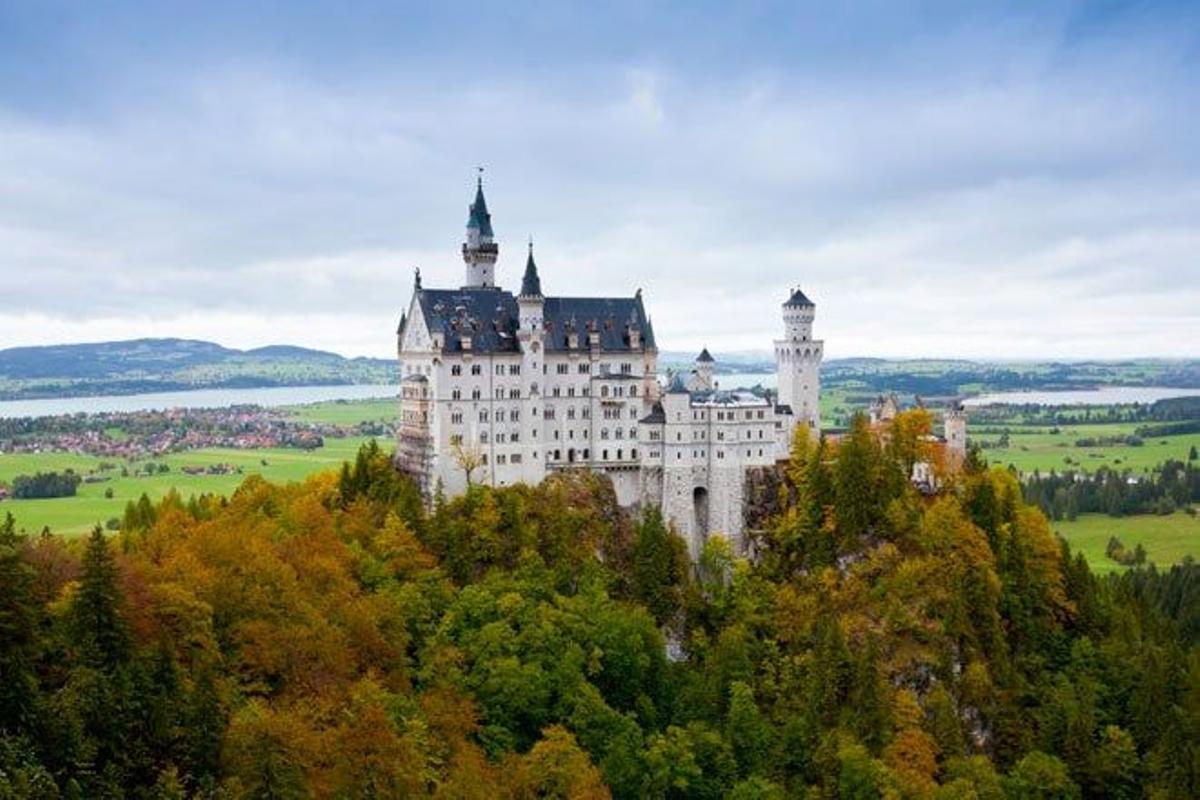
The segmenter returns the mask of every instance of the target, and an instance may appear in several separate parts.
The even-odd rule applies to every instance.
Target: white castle
[[[464,492],[470,482],[502,486],[520,482],[535,484],[557,470],[588,469],[609,475],[622,505],[658,505],[697,555],[710,533],[723,532],[741,549],[744,494],[748,469],[770,466],[786,456],[795,424],[818,428],[819,369],[824,343],[811,337],[816,306],[797,288],[783,304],[783,335],[775,344],[779,392],[775,399],[740,390],[720,390],[713,377],[714,359],[704,349],[688,376],[670,376],[664,389],[658,378],[656,338],[640,290],[627,297],[545,297],[531,242],[518,295],[498,287],[495,273],[498,251],[480,180],[469,214],[463,252],[465,284],[459,289],[424,289],[417,271],[413,295],[397,329],[401,390],[396,464],[416,478],[427,498],[440,490],[449,496]]]

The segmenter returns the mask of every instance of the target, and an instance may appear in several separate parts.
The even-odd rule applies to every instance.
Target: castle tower
[[[775,341],[775,350],[778,380],[779,403],[791,407],[794,421],[807,423],[813,431],[819,430],[819,369],[823,354],[823,341],[812,339],[812,327],[815,316],[815,305],[797,287],[783,305],[784,338]]]
[[[482,179],[481,174],[477,181],[477,191],[474,200],[469,207],[469,215],[466,228],[466,237],[462,247],[463,258],[466,266],[464,288],[495,288],[495,265],[498,255],[498,247],[495,242],[490,217],[482,190]]]
[[[966,435],[967,431],[967,414],[961,403],[956,402],[945,410],[943,421],[947,455],[957,464],[961,464],[965,458],[967,449]]]
[[[693,379],[689,388],[695,391],[711,391],[714,387],[713,375],[716,361],[705,347],[694,361],[693,370]]]
[[[533,253],[533,244],[531,239],[518,302],[519,324],[517,336],[522,351],[521,375],[522,419],[521,423],[522,449],[522,480],[532,485],[541,481],[545,476],[545,461],[544,448],[548,443],[539,441],[538,436],[543,426],[538,412],[542,404],[542,379],[544,356],[544,299]]]

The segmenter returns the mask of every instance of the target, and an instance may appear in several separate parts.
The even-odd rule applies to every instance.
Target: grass
[[[1140,515],[1125,517],[1114,517],[1098,514],[1083,514],[1073,521],[1053,522],[1053,527],[1070,543],[1072,550],[1083,553],[1094,573],[1103,574],[1127,569],[1106,556],[1105,551],[1110,537],[1117,536],[1130,551],[1140,543],[1147,551],[1147,560],[1163,568],[1181,562],[1185,556],[1200,557],[1200,519],[1180,511],[1166,516]]]
[[[982,453],[990,463],[1003,466],[1012,465],[1023,473],[1038,470],[1042,472],[1071,470],[1093,472],[1103,466],[1140,473],[1147,472],[1168,459],[1187,461],[1191,446],[1200,449],[1200,433],[1146,439],[1141,446],[1117,445],[1078,447],[1075,442],[1082,438],[1132,434],[1136,424],[1101,424],[1062,426],[1060,434],[1050,434],[1048,428],[1024,429],[1015,427],[1010,435],[1010,446],[1006,448],[988,448]],[[995,441],[998,434],[979,434],[976,438]]]
[[[397,399],[372,399],[351,401],[333,401],[288,407],[293,417],[304,421],[340,425],[352,425],[362,422],[387,421],[395,420],[399,413]]]
[[[116,463],[116,469],[101,474],[112,476],[110,480],[99,483],[81,483],[76,497],[32,500],[11,500],[0,503],[0,513],[13,513],[19,527],[34,533],[48,527],[54,532],[69,535],[85,533],[95,525],[122,516],[126,502],[137,499],[143,492],[155,500],[174,488],[184,497],[203,493],[230,494],[249,474],[258,474],[274,482],[298,481],[315,472],[339,467],[343,461],[352,459],[365,438],[354,437],[342,439],[327,439],[324,447],[311,451],[292,449],[261,449],[245,450],[213,448],[177,453],[152,460],[170,465],[170,472],[148,476],[132,474],[144,461],[132,464]],[[0,480],[9,484],[16,475],[70,468],[83,475],[98,471],[102,458],[61,453],[44,454],[0,454]],[[242,468],[242,474],[208,475],[187,475],[180,470],[185,466],[206,466],[215,464],[228,464]],[[128,466],[131,473],[127,478],[120,475],[121,466]],[[113,498],[105,498],[106,490],[112,488]]]

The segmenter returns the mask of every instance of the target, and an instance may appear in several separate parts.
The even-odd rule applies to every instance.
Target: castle
[[[783,335],[774,344],[779,386],[777,398],[720,389],[713,377],[714,358],[704,349],[687,377],[676,375],[660,384],[655,336],[640,290],[626,297],[562,297],[545,295],[530,242],[518,295],[499,287],[495,274],[499,253],[480,178],[469,211],[462,256],[465,266],[464,286],[456,289],[426,289],[416,272],[413,295],[397,329],[401,386],[396,458],[398,467],[414,477],[428,498],[439,490],[450,496],[464,492],[472,482],[498,486],[539,482],[554,471],[586,468],[609,476],[621,505],[658,505],[697,556],[709,534],[720,531],[740,549],[747,470],[770,466],[786,456],[795,424],[819,428],[819,372],[824,342],[811,338],[816,306],[797,288],[782,305]]]

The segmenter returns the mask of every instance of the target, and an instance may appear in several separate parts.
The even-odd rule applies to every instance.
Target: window
[[[544,419],[555,419],[555,409],[552,407],[548,407],[544,409],[543,416]]]
[[[450,438],[451,445],[461,445],[463,441],[463,436],[460,434],[453,434]]]
[[[514,443],[519,442],[519,432],[513,432],[509,434],[509,440]]]
[[[461,365],[456,364],[451,366],[451,376],[460,376],[462,371]]]
[[[633,439],[637,439],[637,429],[632,426],[629,430],[629,438]]]
[[[520,364],[509,365],[508,374],[511,375],[520,375]]]
[[[453,412],[451,415],[451,420],[452,424],[462,424],[463,420],[463,414],[460,412]]]
[[[606,448],[602,452],[602,460],[608,461],[609,457],[609,452]]]
[[[520,417],[520,413],[518,409],[512,409],[509,415],[509,419],[513,422],[518,422]],[[534,417],[536,418],[536,408],[533,412]]]
[[[456,388],[451,391],[451,396],[453,400],[461,400],[461,389]]]
[[[555,397],[559,397],[561,393],[560,392],[560,387],[556,386],[554,386],[552,392],[552,396]]]
[[[603,440],[607,440],[609,437],[609,432],[608,428],[602,428],[600,434],[600,438]]]
[[[505,368],[503,364],[495,364],[494,367],[494,374],[499,376],[504,374]]]
[[[569,370],[569,364],[564,363],[556,365],[556,373],[560,375],[568,374]]]
[[[567,396],[570,397],[574,397],[575,395],[575,387],[571,386],[573,387],[568,387],[568,391]]]
[[[614,431],[614,438],[619,439],[623,439],[624,435],[624,431],[620,428],[616,428]]]
[[[631,397],[638,397],[638,390],[636,384],[630,387],[629,393]]]
[[[506,463],[506,455],[502,454],[498,454],[496,458],[496,462],[498,465],[502,465]]]
[[[479,411],[478,417],[480,422],[487,423],[489,416],[487,409],[484,409]]]
[[[506,440],[506,434],[503,432],[498,432],[495,437],[495,442],[502,445]]]
[[[481,375],[481,365],[477,364],[473,364],[471,367],[471,375]]]
[[[481,399],[481,390],[478,388],[474,388],[472,391],[472,399],[477,400]]]
[[[505,413],[504,409],[497,409],[495,413],[495,421],[499,422],[503,422],[505,419]]]
[[[609,386],[605,385],[601,387],[601,397],[604,398],[608,397],[609,393]]]
[[[590,364],[586,363],[579,363],[578,366],[578,372],[581,374],[588,374],[590,371]]]
[[[630,458],[636,460],[637,456],[637,450],[635,449],[631,449],[630,454]]]
[[[567,408],[567,420],[574,420],[576,416],[576,410],[573,406]]]
[[[509,399],[520,399],[520,393],[519,389],[514,388],[509,390]]]
[[[494,393],[495,399],[504,399],[504,388],[496,387]]]
[[[606,363],[600,363],[600,374],[602,377],[610,375],[610,365]]]
[[[488,442],[488,433],[485,431],[481,431],[479,437],[480,443],[485,444]]]
[[[620,370],[621,374],[632,374],[632,365],[629,363],[622,363],[620,366]]]
[[[519,464],[522,462],[522,458],[521,454],[514,454],[510,456],[510,463],[515,464]]]

